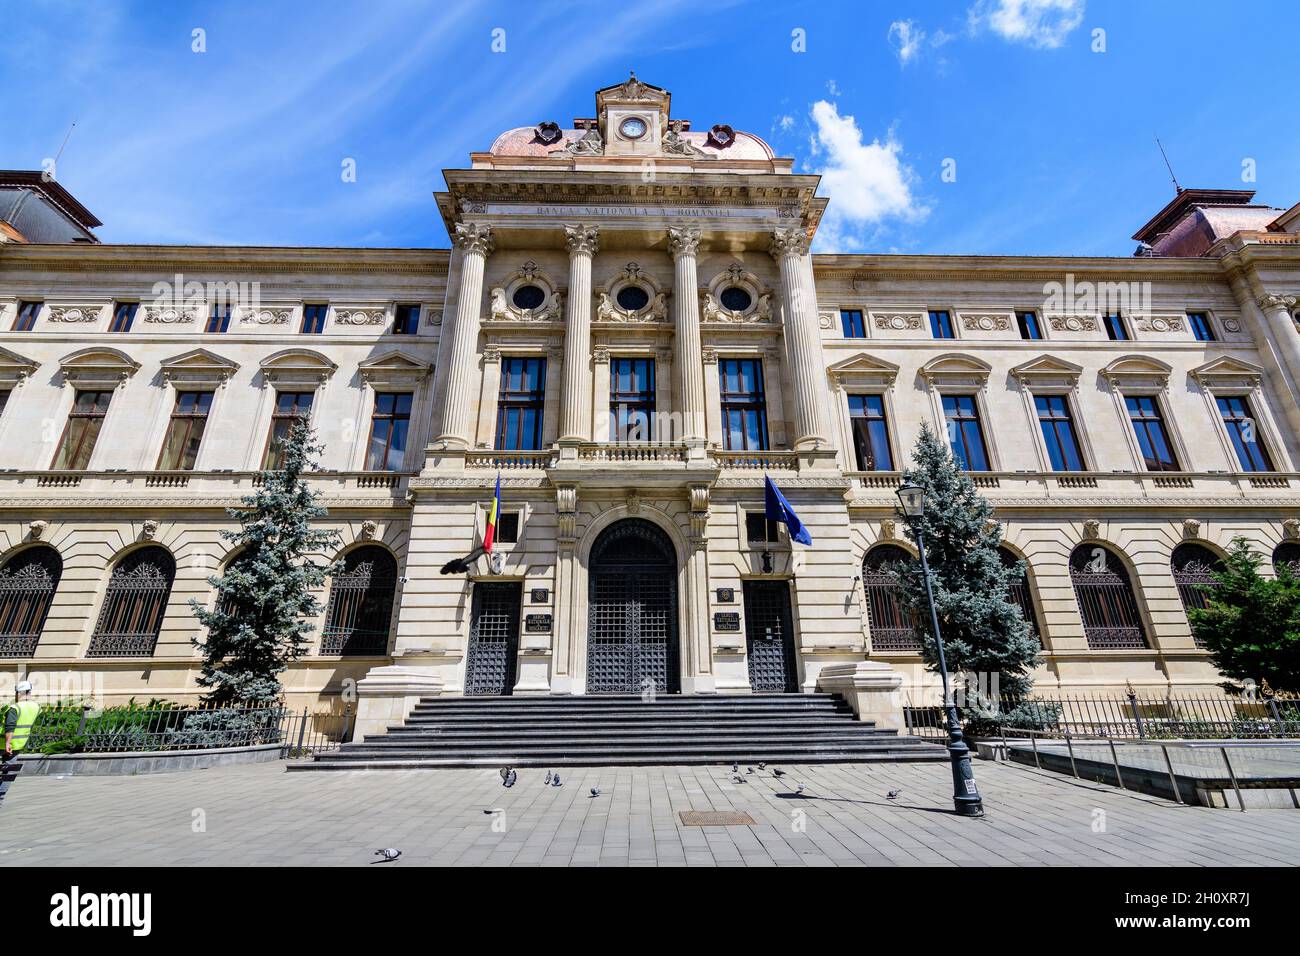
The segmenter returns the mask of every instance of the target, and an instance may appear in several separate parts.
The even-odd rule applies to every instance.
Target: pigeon
[[[752,766],[748,766],[746,772],[748,774],[752,774],[755,772],[753,767]]]
[[[741,775],[735,774],[733,777],[733,781],[738,784],[743,784],[747,783]]]
[[[797,793],[802,794],[805,790],[805,785],[801,783],[797,784]]]
[[[517,781],[517,772],[513,769],[509,767],[503,767],[500,772],[504,787],[509,788],[513,786]]]
[[[600,796],[601,792],[600,788],[596,787],[592,787],[590,790],[590,794],[593,799]]]
[[[562,785],[561,778],[559,774],[555,773],[552,779],[551,784],[552,787],[561,787]]]
[[[487,550],[480,544],[468,554],[461,558],[453,559],[442,566],[440,573],[444,575],[467,573],[471,567]]]
[[[375,851],[374,855],[382,858],[382,862],[389,862],[394,861],[401,856],[402,851],[395,848],[383,848]]]
[[[773,775],[778,778],[784,776],[786,772],[778,768],[773,768]]]
[[[549,769],[546,773],[544,780],[544,786],[550,786],[552,779],[552,773]]]
[[[491,808],[489,809],[484,809],[483,812],[486,815],[490,815],[500,813],[504,813],[504,810],[501,808]]]
[[[895,800],[899,795],[902,791],[901,789],[890,790],[886,795],[886,799],[891,800]]]
[[[733,762],[732,770],[733,774],[739,772],[739,767],[737,762]]]
[[[766,768],[766,763],[761,761],[758,765],[758,766],[760,770],[765,770]]]

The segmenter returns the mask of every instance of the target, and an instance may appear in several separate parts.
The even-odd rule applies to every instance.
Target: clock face
[[[619,129],[621,135],[627,139],[637,139],[645,135],[648,128],[646,122],[642,119],[638,117],[628,117],[621,122]]]

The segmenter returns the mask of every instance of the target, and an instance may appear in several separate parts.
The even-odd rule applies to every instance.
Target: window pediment
[[[79,387],[115,388],[129,379],[141,366],[120,350],[104,347],[92,347],[75,352],[59,360],[63,383]]]
[[[39,363],[0,346],[0,385],[13,387],[21,385],[39,367]]]
[[[1011,369],[1011,374],[1022,383],[1031,387],[1038,386],[1072,386],[1076,385],[1083,370],[1081,366],[1048,354],[1044,354],[1030,361],[1017,366]]]
[[[358,363],[358,369],[363,381],[370,385],[379,387],[404,385],[413,386],[424,380],[430,373],[432,366],[428,363],[411,357],[398,350],[392,350]]]
[[[1165,388],[1172,370],[1171,366],[1157,359],[1140,355],[1126,355],[1112,361],[1102,371],[1103,377],[1113,385],[1122,388],[1137,388],[1142,387]]]
[[[846,386],[892,386],[899,370],[899,366],[866,353],[857,353],[856,355],[828,367],[828,373],[833,383]]]
[[[295,348],[280,351],[264,359],[260,364],[261,372],[271,384],[304,384],[313,386],[324,383],[337,369],[337,365],[320,353],[312,350]]]
[[[1195,380],[1207,389],[1242,388],[1251,389],[1259,387],[1264,371],[1262,367],[1227,356],[1223,356],[1194,369],[1190,373]]]
[[[163,381],[177,386],[202,385],[224,385],[239,368],[239,364],[205,349],[199,348],[163,361],[161,365]]]
[[[949,353],[939,356],[922,366],[920,373],[924,380],[932,386],[955,386],[982,387],[986,384],[992,368],[989,364],[972,356],[955,353]]]

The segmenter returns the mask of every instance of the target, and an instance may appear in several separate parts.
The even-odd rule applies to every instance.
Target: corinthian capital
[[[1261,308],[1265,310],[1280,308],[1289,310],[1295,306],[1297,302],[1297,297],[1293,295],[1277,294],[1266,294],[1259,297],[1258,301]]]
[[[490,255],[494,247],[494,240],[490,226],[471,223],[457,223],[453,239],[457,247],[467,252],[475,252],[485,256]]]
[[[793,227],[775,229],[769,248],[770,253],[776,260],[788,256],[801,256],[807,253],[809,245],[807,236],[801,228]]]
[[[686,255],[696,255],[701,241],[701,234],[699,228],[690,226],[671,227],[667,230],[669,249],[674,258]]]
[[[599,230],[595,225],[565,225],[566,244],[570,255],[582,253],[594,255],[597,250]]]

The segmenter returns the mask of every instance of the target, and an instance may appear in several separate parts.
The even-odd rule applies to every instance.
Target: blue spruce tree
[[[322,612],[315,593],[338,568],[317,558],[338,548],[338,532],[314,527],[312,522],[328,514],[317,502],[319,495],[301,479],[322,450],[305,420],[295,420],[282,447],[281,469],[260,472],[260,488],[242,499],[245,507],[229,509],[229,514],[240,522],[239,530],[221,532],[237,555],[222,574],[208,578],[218,594],[212,611],[192,599],[190,604],[206,635],[192,639],[203,655],[199,684],[208,690],[206,701],[214,705],[258,705],[279,701],[282,691],[280,676],[291,662],[306,652],[313,627],[309,620]]]

